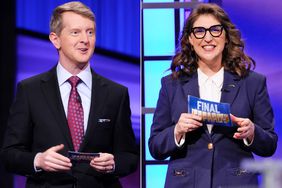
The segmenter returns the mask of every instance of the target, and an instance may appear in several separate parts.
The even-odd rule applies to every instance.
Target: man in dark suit
[[[95,73],[90,67],[89,60],[93,54],[95,46],[95,18],[93,12],[81,2],[70,2],[57,7],[53,13],[50,24],[51,31],[49,38],[58,51],[59,59],[57,66],[47,72],[22,81],[18,85],[15,101],[11,109],[2,152],[3,161],[9,171],[27,176],[26,187],[95,187],[99,188],[110,187],[121,187],[118,177],[127,175],[135,170],[138,162],[138,153],[131,124],[128,92],[127,88],[111,81]],[[99,153],[99,157],[92,158],[88,161],[71,161],[68,157],[68,151],[95,153]]]

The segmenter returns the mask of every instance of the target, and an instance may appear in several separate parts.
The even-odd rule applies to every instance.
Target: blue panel
[[[149,114],[145,115],[145,160],[154,160],[154,159],[151,155],[149,151],[148,144],[148,140],[150,136],[150,131],[152,123],[153,115],[154,114]]]
[[[175,0],[144,0],[142,1],[147,3],[148,2],[153,2],[151,3],[155,2],[153,3],[160,2],[172,2]]]
[[[143,18],[144,24],[144,55],[147,56],[160,56],[164,55],[165,56],[174,54],[175,46],[175,40],[174,17],[174,10],[172,9],[147,9],[143,11],[144,15]]]
[[[145,103],[145,107],[156,107],[157,100],[158,98],[159,92],[161,85],[161,81],[160,83],[161,78],[171,73],[171,71],[167,71],[170,67],[170,63],[172,62],[168,60],[166,61],[144,61],[144,89],[145,97],[144,95]],[[154,160],[150,154],[148,148],[148,139],[150,135],[150,130],[152,123],[152,118],[153,116],[154,115],[150,114],[145,116],[145,156],[146,160]]]
[[[146,168],[146,188],[160,188],[164,187],[166,174],[167,170],[167,165],[147,165]]]
[[[148,114],[146,115],[145,116],[145,159],[146,161],[151,160],[155,160],[151,155],[149,151],[148,142],[150,136],[150,132],[153,118],[153,114]],[[168,158],[166,159],[164,160],[166,160],[170,159]]]
[[[182,30],[184,26],[185,20],[185,9],[180,9],[180,26],[179,26],[180,28],[179,32],[180,30],[179,36],[181,36]]]
[[[161,81],[160,81],[162,77],[167,75],[171,73],[171,71],[165,71],[170,68],[170,63],[172,62],[168,60],[166,61],[145,61],[144,64],[144,79],[145,107],[156,107],[156,105],[158,97],[161,84]]]

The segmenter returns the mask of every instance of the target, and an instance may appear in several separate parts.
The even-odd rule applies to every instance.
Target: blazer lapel
[[[93,70],[92,72],[92,80],[91,99],[91,103],[89,115],[87,128],[83,142],[80,148],[81,151],[83,151],[86,146],[88,141],[93,137],[93,134],[96,122],[98,121],[99,112],[102,112],[105,105],[106,100],[108,95],[107,85],[106,84],[99,75],[97,75]]]
[[[189,77],[187,76],[185,77],[181,77],[180,80],[183,90],[184,94],[187,100],[188,95],[193,95],[191,96],[199,97],[199,93],[198,78],[197,73],[195,73]]]
[[[54,67],[49,73],[47,76],[42,79],[41,86],[43,93],[44,94],[49,107],[53,113],[54,116],[57,122],[57,123],[66,139],[68,144],[68,147],[73,150],[73,146],[71,138],[71,135],[69,130],[65,112],[64,111],[63,104],[61,100],[59,88],[57,78],[56,71],[56,67]]]
[[[197,72],[193,74],[189,77],[186,77],[180,78],[181,83],[182,81],[182,86],[186,100],[187,102],[188,95],[191,95],[200,98],[199,89],[198,79],[198,75]],[[206,125],[204,125],[203,128],[206,134],[209,138],[210,140],[210,135],[209,133]],[[189,107],[186,104],[187,108]],[[188,102],[185,103],[188,104]]]
[[[224,71],[224,80],[222,89],[221,100],[220,102],[225,103],[229,103],[231,107],[240,89],[241,83],[241,78],[237,75],[231,73],[227,71]],[[228,136],[232,136],[235,128],[233,127],[222,127],[214,126],[212,130],[212,134],[213,140],[214,142],[220,139],[223,135]],[[220,133],[221,134],[216,134],[216,133]]]
[[[224,80],[222,90],[221,98],[221,102],[225,103],[229,103],[231,106],[239,90],[241,85],[241,81],[240,77],[234,74],[232,74],[226,71],[224,71]]]

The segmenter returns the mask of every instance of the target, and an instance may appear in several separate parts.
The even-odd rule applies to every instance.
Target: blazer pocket
[[[239,167],[235,168],[231,168],[227,170],[227,175],[226,180],[228,181],[225,183],[231,186],[238,187],[245,185],[252,187],[251,186],[257,185],[258,181],[258,179],[257,174],[248,170]]]
[[[246,169],[240,168],[232,168],[228,170],[230,172],[228,173],[234,176],[244,176],[253,175],[255,174],[251,172]]]
[[[111,119],[104,119],[100,118],[102,119],[98,119],[98,123],[107,123],[111,122]]]
[[[194,188],[195,186],[194,187],[195,174],[193,169],[185,167],[185,165],[181,164],[177,164],[173,163],[175,164],[169,165],[167,173],[166,181],[165,186],[166,188],[173,187],[185,187]]]
[[[98,128],[111,128],[112,126],[111,127],[112,124],[111,119],[105,119],[107,118],[101,119],[103,118],[99,119],[98,118],[97,125],[98,123]]]

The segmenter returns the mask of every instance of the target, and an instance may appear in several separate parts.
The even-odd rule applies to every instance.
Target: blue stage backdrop
[[[140,47],[140,15],[139,0],[124,0],[120,1],[110,0],[80,0],[92,9],[96,15],[97,31],[97,39],[96,43],[97,47],[135,57],[139,57]],[[17,0],[17,7],[16,11],[17,15],[17,27],[23,29],[35,31],[40,33],[49,34],[49,22],[53,9],[57,6],[64,3],[69,2],[69,0]]]
[[[212,0],[219,3],[226,11],[229,15],[231,19],[241,31],[246,44],[245,51],[256,61],[257,65],[255,71],[265,75],[267,78],[267,84],[269,93],[275,116],[275,129],[279,136],[278,148],[272,159],[282,159],[282,143],[281,139],[282,133],[282,81],[281,77],[282,73],[282,68],[281,64],[282,58],[282,53],[281,49],[282,43],[281,35],[282,31],[282,12],[281,10],[282,2],[278,0],[259,1],[259,3],[255,0],[246,0],[242,1],[232,0]],[[169,68],[176,44],[175,40],[178,34],[177,30],[181,31],[183,23],[184,14],[182,9],[178,12],[171,9],[143,9],[142,19],[143,23],[142,33],[143,47],[142,51],[143,60],[142,64],[143,76],[142,84],[143,102],[144,107],[151,108],[155,108],[160,87],[160,78],[170,73]],[[148,148],[148,142],[153,114],[146,114],[142,123],[143,132],[142,139],[144,139],[144,147],[142,156],[144,161],[143,173],[143,184],[145,188],[163,187],[167,168],[166,162],[155,161],[150,154]],[[177,0],[143,0],[143,2],[177,2]],[[262,158],[256,157],[259,161]],[[175,16],[179,13],[179,17]]]

